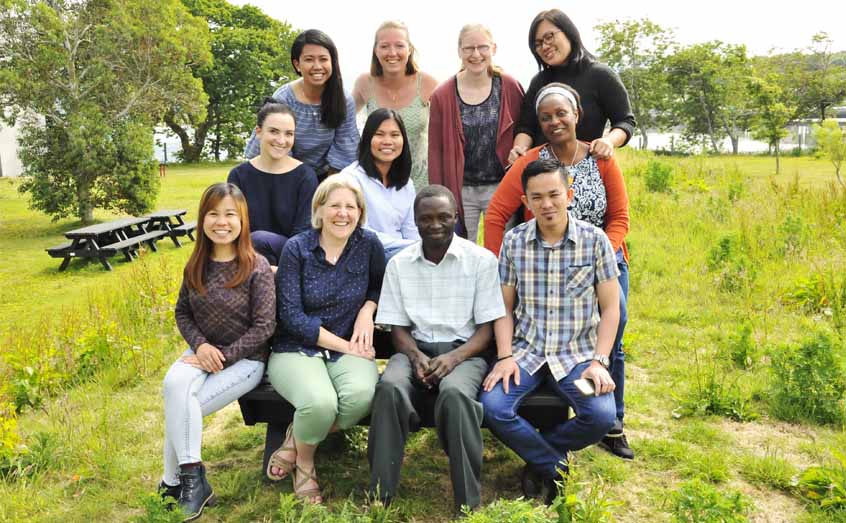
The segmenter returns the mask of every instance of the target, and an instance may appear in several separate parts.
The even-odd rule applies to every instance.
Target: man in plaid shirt
[[[525,460],[529,470],[542,481],[547,504],[557,494],[554,482],[559,470],[567,471],[567,452],[584,448],[601,440],[614,425],[616,414],[613,392],[615,385],[608,371],[609,358],[619,319],[619,289],[616,259],[609,240],[601,229],[570,216],[567,209],[573,193],[568,184],[566,168],[556,160],[537,160],[527,166],[522,176],[523,202],[533,213],[535,218],[511,230],[504,239],[499,258],[499,268],[506,315],[494,323],[498,360],[483,383],[482,400],[486,424],[497,436]],[[573,407],[576,417],[551,429],[539,432],[517,413],[522,399],[546,382],[558,390]],[[593,383],[595,391],[585,396],[574,383],[582,377]]]

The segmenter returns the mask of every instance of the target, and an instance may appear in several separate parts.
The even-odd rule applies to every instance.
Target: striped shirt
[[[386,270],[376,318],[376,323],[412,327],[412,337],[421,342],[435,343],[469,339],[480,325],[504,316],[505,310],[498,278],[496,258],[487,250],[463,238],[454,236],[444,257],[437,265],[426,259],[422,250],[422,241],[401,251],[390,260]]]
[[[273,98],[291,107],[296,116],[295,141],[291,152],[292,156],[313,168],[318,176],[324,175],[330,168],[340,171],[356,159],[359,137],[355,119],[355,105],[351,96],[345,93],[346,103],[346,116],[342,123],[335,129],[327,127],[321,122],[321,106],[317,104],[306,104],[296,98],[291,82],[282,86],[274,92]],[[260,144],[253,130],[245,148],[245,156],[248,160],[260,154]]]
[[[564,378],[575,365],[591,359],[595,353],[600,316],[595,285],[619,276],[614,252],[606,235],[602,230],[588,223],[574,218],[569,212],[568,226],[563,239],[553,245],[545,242],[537,232],[537,221],[533,219],[513,229],[506,234],[499,257],[499,271],[502,284],[516,288],[518,303],[515,312],[515,329],[513,341],[513,357],[523,369],[533,375],[546,363],[556,380]]]

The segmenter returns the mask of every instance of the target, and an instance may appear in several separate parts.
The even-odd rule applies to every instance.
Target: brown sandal
[[[280,454],[281,452],[292,451],[296,454],[296,446],[285,446],[285,442],[289,440],[293,440],[293,421],[288,427],[282,444],[270,457],[266,471],[266,476],[272,481],[279,481],[283,479],[293,472],[295,468],[295,461],[289,461],[283,458]],[[272,474],[272,467],[282,470],[282,474]]]
[[[313,467],[310,472],[296,464],[293,476],[294,493],[299,499],[312,504],[322,504],[323,502],[321,491],[319,486],[300,490],[310,479],[316,484],[318,480],[315,469]]]

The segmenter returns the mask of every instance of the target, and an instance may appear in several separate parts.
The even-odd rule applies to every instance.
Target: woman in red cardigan
[[[628,197],[622,173],[613,156],[605,159],[598,159],[590,153],[590,143],[577,140],[576,127],[583,114],[579,94],[569,86],[561,83],[551,83],[540,90],[535,100],[535,108],[540,127],[548,143],[530,150],[516,161],[500,183],[485,213],[485,247],[498,255],[508,220],[520,209],[522,196],[521,175],[528,164],[537,159],[556,159],[567,167],[570,173],[574,197],[569,210],[575,218],[591,223],[605,231],[617,255],[621,290],[620,303],[621,309],[619,326],[611,357],[611,375],[616,384],[615,395],[618,423],[599,445],[620,457],[630,459],[634,456],[622,431],[624,411],[624,354],[622,348],[622,338],[627,320],[628,270],[628,252],[624,241],[629,228]],[[532,218],[531,212],[524,208],[522,219],[527,220]]]
[[[514,134],[513,128],[519,116],[523,90],[518,82],[493,65],[492,59],[496,51],[496,45],[489,30],[481,25],[467,25],[461,29],[458,42],[458,52],[462,62],[461,71],[435,89],[430,101],[429,142],[428,162],[429,183],[447,186],[454,195],[459,209],[459,223],[463,223],[468,239],[476,242],[480,215],[484,211],[504,173]]]

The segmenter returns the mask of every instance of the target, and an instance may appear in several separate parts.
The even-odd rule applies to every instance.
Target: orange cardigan
[[[528,164],[539,158],[540,151],[545,144],[529,150],[525,155],[516,160],[504,177],[493,196],[485,213],[484,231],[485,235],[484,246],[498,256],[502,242],[506,223],[520,207],[523,194],[521,179],[522,173]],[[615,159],[612,157],[606,160],[596,159],[598,168],[606,190],[607,207],[603,229],[609,238],[615,252],[622,247],[624,257],[628,262],[628,252],[624,241],[629,228],[628,196],[621,169]],[[526,222],[534,216],[529,209],[525,208],[523,217]]]

